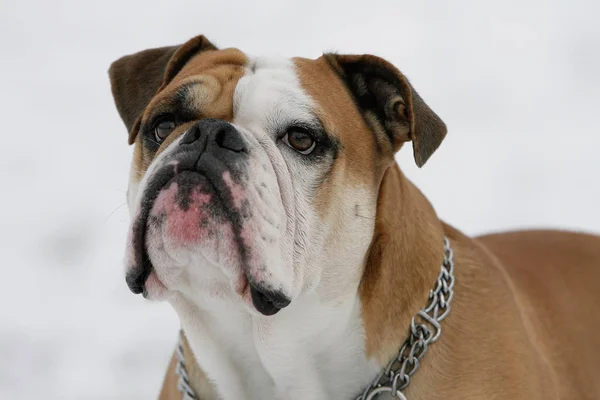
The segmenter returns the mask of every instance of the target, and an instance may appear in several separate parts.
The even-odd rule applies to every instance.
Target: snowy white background
[[[323,50],[374,53],[389,59],[407,74],[418,91],[448,124],[449,136],[424,169],[414,167],[409,146],[399,157],[403,169],[426,193],[442,217],[469,234],[529,226],[554,226],[600,232],[600,30],[598,1],[460,1],[444,2],[402,1],[288,1],[153,1],[1,0],[0,5],[0,183],[0,399],[155,399],[179,325],[167,305],[148,303],[128,292],[122,274],[121,262],[128,217],[124,201],[131,150],[126,144],[126,134],[112,102],[106,70],[111,62],[122,55],[150,47],[177,44],[201,32],[220,47],[238,47],[247,52],[318,57]]]

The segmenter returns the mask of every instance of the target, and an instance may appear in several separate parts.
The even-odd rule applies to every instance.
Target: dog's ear
[[[129,133],[129,145],[134,142],[138,131],[140,118],[149,103],[156,93],[172,80],[190,58],[196,54],[203,51],[216,50],[217,48],[202,35],[200,35],[179,46],[173,46],[150,49],[122,57],[111,64],[109,74],[112,92],[117,109]]]
[[[415,90],[404,75],[388,61],[372,55],[348,55],[326,54],[326,59],[342,79],[352,94],[365,119],[375,132],[381,132],[389,139],[394,152],[400,148],[403,142],[412,140],[415,163],[421,168],[439,146],[447,133],[446,125],[427,105]]]

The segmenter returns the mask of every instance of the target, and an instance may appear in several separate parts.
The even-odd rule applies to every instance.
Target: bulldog
[[[159,399],[247,400],[498,399],[600,399],[600,290],[600,237],[589,234],[559,231],[517,231],[470,238],[440,220],[424,195],[401,172],[393,155],[411,141],[415,163],[421,168],[445,138],[447,128],[395,66],[373,55],[324,54],[319,59],[255,57],[233,48],[219,49],[201,35],[181,45],[151,49],[118,59],[108,70],[115,103],[134,147],[128,195],[131,220],[126,253],[126,282],[132,292],[153,300],[169,301],[181,321],[181,337],[164,380]]]

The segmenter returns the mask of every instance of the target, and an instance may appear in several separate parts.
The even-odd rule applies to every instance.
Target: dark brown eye
[[[316,145],[315,140],[309,132],[302,128],[291,128],[285,135],[282,139],[287,145],[302,154],[307,155],[311,153],[314,149]]]
[[[155,139],[159,144],[166,139],[170,133],[174,130],[176,126],[175,122],[172,119],[166,118],[162,119],[155,124],[154,131]]]

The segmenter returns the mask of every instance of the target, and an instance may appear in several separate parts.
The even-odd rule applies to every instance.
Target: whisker
[[[124,202],[118,206],[112,211],[111,211],[107,217],[103,220],[102,225],[106,224],[109,219],[120,209],[128,203],[126,202]]]
[[[146,137],[146,140],[148,140],[153,143],[157,145],[158,146],[159,146],[162,144],[158,142],[157,141],[150,137]]]
[[[349,217],[356,217],[366,219],[372,221],[377,220],[375,219],[377,218],[368,216],[360,215],[360,214],[356,212],[353,214],[347,213],[349,212],[344,211],[344,214]]]

